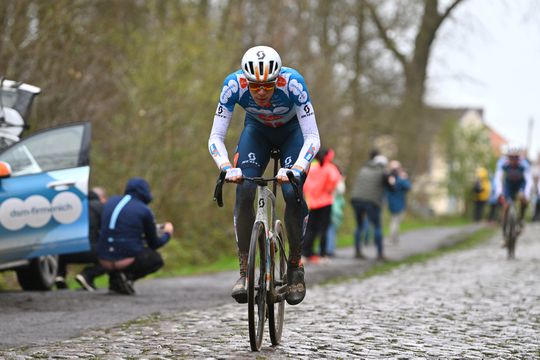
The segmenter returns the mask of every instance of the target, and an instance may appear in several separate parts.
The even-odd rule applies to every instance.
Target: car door
[[[0,152],[0,160],[8,163],[11,167],[11,177],[0,179],[0,262],[5,262],[35,258],[40,256],[85,251],[90,248],[88,237],[88,202],[87,198],[89,174],[90,122],[70,124],[36,133]]]

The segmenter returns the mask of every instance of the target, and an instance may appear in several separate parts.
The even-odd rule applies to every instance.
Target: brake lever
[[[295,177],[293,172],[291,171],[287,171],[286,174],[293,188],[296,198],[297,203],[301,203],[301,199],[302,199],[299,186],[300,184],[299,180]]]

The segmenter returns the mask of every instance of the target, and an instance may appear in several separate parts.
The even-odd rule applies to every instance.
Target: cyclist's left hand
[[[288,171],[292,171],[295,177],[296,177],[299,181],[302,173],[302,170],[298,168],[292,167],[294,168],[280,168],[276,176],[277,179],[280,184],[283,183],[288,183],[289,181],[287,174]]]

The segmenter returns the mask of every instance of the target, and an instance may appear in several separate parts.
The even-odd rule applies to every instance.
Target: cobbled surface
[[[233,304],[202,310],[182,312],[167,317],[154,315],[114,328],[88,332],[84,336],[41,347],[31,347],[22,349],[0,350],[0,359],[204,359],[351,359],[531,359],[540,358],[540,226],[530,224],[519,240],[515,260],[507,260],[505,250],[501,249],[499,236],[473,249],[451,253],[424,263],[399,267],[391,272],[361,281],[355,280],[337,284],[310,287],[303,303],[294,307],[288,306],[282,344],[275,347],[270,346],[269,335],[265,336],[262,350],[257,353],[250,352],[247,328],[247,312],[245,306]]]

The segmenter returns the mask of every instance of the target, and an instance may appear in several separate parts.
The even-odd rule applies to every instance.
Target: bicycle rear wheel
[[[252,351],[258,351],[262,343],[265,319],[266,315],[266,289],[265,266],[265,246],[266,234],[263,222],[256,222],[253,227],[251,237],[248,261],[248,287],[247,291],[248,297],[248,318],[250,343]]]
[[[275,236],[274,251],[270,253],[271,259],[271,286],[273,286],[276,291],[280,288],[286,285],[287,264],[284,244],[285,240],[285,236],[281,222],[282,221],[277,220],[274,228]],[[270,338],[273,345],[278,345],[281,339],[283,326],[284,322],[285,304],[284,298],[279,302],[268,304],[268,313]]]
[[[508,215],[507,230],[507,243],[508,259],[513,259],[515,256],[515,248],[517,237],[518,229],[517,216],[515,208],[512,204],[509,209]]]

